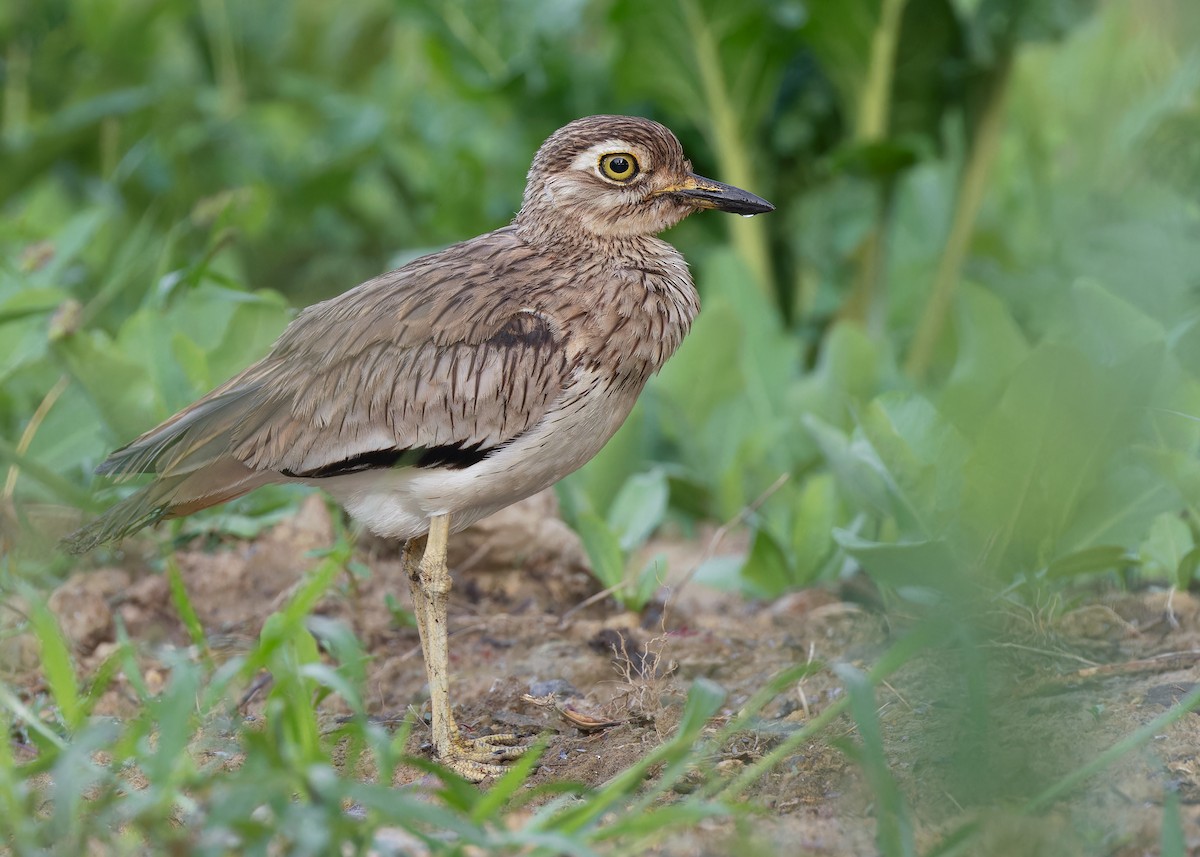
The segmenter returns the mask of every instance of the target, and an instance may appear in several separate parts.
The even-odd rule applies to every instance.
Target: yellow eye
[[[637,159],[629,153],[610,153],[602,156],[599,163],[600,170],[605,177],[618,182],[628,182],[636,176],[639,170],[639,165]]]

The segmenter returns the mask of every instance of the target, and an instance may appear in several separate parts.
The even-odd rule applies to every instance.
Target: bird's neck
[[[680,255],[672,245],[652,235],[601,235],[584,228],[578,222],[564,221],[550,223],[540,218],[522,217],[523,213],[512,223],[517,235],[528,245],[571,262],[583,261],[591,265],[598,264],[617,268],[672,261]]]

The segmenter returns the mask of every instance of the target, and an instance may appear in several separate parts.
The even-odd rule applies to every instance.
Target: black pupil
[[[615,157],[610,162],[610,167],[613,172],[619,174],[623,174],[629,171],[631,168],[629,161],[623,157]]]

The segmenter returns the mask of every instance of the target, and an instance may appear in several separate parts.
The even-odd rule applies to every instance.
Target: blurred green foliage
[[[546,134],[578,115],[619,111],[655,117],[677,131],[701,172],[761,192],[779,211],[753,220],[697,215],[670,234],[691,261],[705,306],[692,334],[606,450],[563,488],[564,505],[605,585],[634,608],[651,598],[662,568],[629,563],[657,525],[745,519],[754,530],[748,557],[716,557],[695,577],[760,598],[862,566],[891,592],[924,601],[980,583],[1058,585],[1079,575],[1130,571],[1188,587],[1200,565],[1200,8],[1191,0],[707,0],[352,0],[40,0],[0,6],[0,592],[58,566],[45,560],[63,508],[92,509],[122,490],[93,484],[91,470],[105,454],[263,354],[293,311],[426,251],[504,224],[517,208],[529,159]],[[171,595],[203,655],[199,664],[178,655],[162,694],[147,692],[128,639],[86,684],[47,608],[30,609],[46,680],[43,698],[25,701],[0,682],[4,720],[39,756],[19,766],[0,740],[0,831],[17,854],[111,844],[113,853],[141,853],[150,842],[197,854],[249,849],[325,854],[336,841],[366,853],[383,827],[412,829],[431,852],[638,853],[673,829],[731,809],[731,801],[846,710],[856,719],[875,803],[893,809],[877,840],[882,854],[913,853],[912,824],[888,767],[870,689],[927,643],[903,642],[865,677],[844,672],[850,691],[729,783],[714,778],[687,799],[661,800],[686,772],[800,674],[794,671],[758,693],[711,743],[700,738],[723,693],[703,680],[694,688],[676,737],[601,788],[525,793],[526,763],[482,793],[451,777],[433,800],[335,775],[329,744],[340,738],[387,776],[403,759],[404,742],[364,716],[364,652],[347,629],[307,614],[351,555],[343,537],[245,655],[216,667],[177,573]],[[224,700],[262,667],[274,674],[268,731],[224,730]],[[218,529],[245,535],[288,504],[287,495],[259,491],[216,520]],[[1042,793],[1030,813],[1166,726],[1162,717]],[[89,716],[119,669],[143,706],[122,725]],[[323,741],[310,702],[331,692],[344,698],[355,716]],[[244,765],[216,776],[187,750],[200,740],[247,753]],[[1182,853],[1178,805],[1167,804],[1163,852]],[[128,790],[123,765],[146,773],[146,789]],[[50,772],[49,793],[28,783]]]
[[[729,520],[753,504],[754,547],[745,563],[717,559],[699,577],[766,597],[858,564],[902,593],[950,586],[972,571],[1004,581],[1140,567],[1186,586],[1194,571],[1199,482],[1200,154],[1200,14],[1184,0],[1107,2],[1098,12],[1088,0],[879,0],[766,2],[381,2],[170,0],[49,0],[0,10],[3,77],[0,189],[0,463],[10,467],[3,494],[26,524],[54,505],[91,505],[91,469],[106,453],[261,355],[298,305],[336,292],[415,255],[505,223],[516,209],[530,156],[549,131],[580,114],[617,111],[653,116],[677,130],[701,171],[760,192],[780,207],[768,218],[693,217],[670,235],[692,261],[705,306],[692,334],[608,449],[567,485],[567,508],[610,586],[632,574],[622,566],[649,530],[628,510],[659,520]],[[634,572],[624,590],[636,602],[649,597],[650,571]],[[239,508],[252,514],[286,501],[270,494]]]

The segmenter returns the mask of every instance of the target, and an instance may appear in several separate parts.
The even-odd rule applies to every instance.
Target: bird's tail
[[[113,506],[102,515],[64,538],[61,544],[66,551],[73,554],[85,553],[105,543],[118,540],[138,530],[154,524],[171,515],[171,497],[186,477],[177,477],[154,482]]]
[[[183,516],[238,497],[262,485],[285,480],[280,474],[270,471],[256,471],[231,458],[226,457],[218,460],[195,472],[160,477],[109,509],[101,516],[63,539],[62,548],[73,554],[85,553],[102,544],[118,540],[139,530],[165,519]]]

